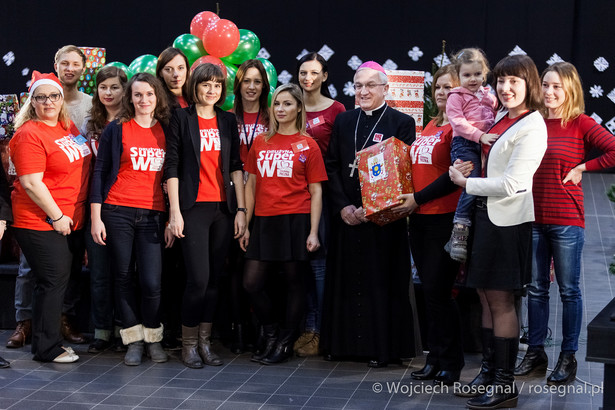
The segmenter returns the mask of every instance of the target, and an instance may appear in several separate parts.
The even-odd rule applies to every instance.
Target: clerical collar
[[[364,110],[362,111],[368,116],[372,116],[380,110],[386,105],[386,101],[385,100],[382,104],[382,105],[375,109],[370,111]]]

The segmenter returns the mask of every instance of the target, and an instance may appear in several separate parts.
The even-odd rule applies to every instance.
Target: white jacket
[[[503,133],[493,145],[488,157],[486,178],[468,178],[466,186],[467,193],[474,195],[487,197],[487,210],[490,221],[497,226],[511,226],[534,221],[534,208],[532,192],[533,176],[540,164],[547,147],[547,129],[543,118],[539,112],[533,112],[520,120]],[[501,110],[496,117],[496,122],[509,112]]]

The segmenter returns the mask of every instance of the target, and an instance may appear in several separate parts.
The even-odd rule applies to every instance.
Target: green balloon
[[[157,57],[151,54],[147,54],[138,57],[129,64],[129,70],[134,74],[144,72],[149,73],[155,76],[156,74]]]
[[[173,43],[173,47],[178,49],[184,53],[188,60],[190,66],[199,58],[207,54],[204,47],[201,39],[194,35],[190,34],[182,34],[175,39]]]
[[[268,79],[270,85],[274,87],[277,85],[277,73],[273,65],[269,60],[262,58],[256,58],[259,60],[263,63]]]
[[[227,93],[233,93],[234,84],[236,75],[238,68],[232,64],[231,64],[224,62],[225,68],[226,66],[227,72],[226,83]]]
[[[106,66],[110,66],[119,68],[125,72],[127,76],[128,80],[129,79],[133,76],[133,74],[129,68],[128,66],[123,63],[115,61],[113,62],[107,63]]]
[[[235,96],[231,93],[228,93],[227,95],[224,103],[220,108],[225,111],[229,111],[229,110],[233,109],[234,105]]]
[[[243,29],[239,29],[240,37],[239,44],[233,53],[225,58],[231,63],[238,65],[249,59],[255,58],[260,49],[260,41],[256,34],[249,30]]]
[[[268,96],[268,106],[270,107],[272,105],[272,101],[273,95],[275,91],[275,87],[271,86],[270,87],[270,88]]]

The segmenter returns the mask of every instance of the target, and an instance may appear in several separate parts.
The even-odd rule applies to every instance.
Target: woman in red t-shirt
[[[190,65],[186,56],[181,50],[173,47],[167,47],[158,57],[156,68],[156,75],[163,85],[167,95],[171,111],[177,108],[184,108],[188,107],[190,99],[188,89],[188,85],[190,74]]]
[[[306,109],[306,132],[317,142],[324,160],[328,147],[334,122],[338,114],[345,111],[345,107],[339,102],[332,99],[328,86],[328,69],[327,62],[319,53],[311,52],[305,55],[298,61],[296,77],[303,92],[303,97]],[[325,283],[327,236],[329,229],[327,198],[323,192],[323,213],[320,220],[319,233],[321,248],[311,256],[310,260],[314,281],[310,280],[311,285],[308,294],[308,301],[304,332],[295,343],[294,349],[299,357],[318,355]]]
[[[234,111],[238,125],[240,157],[243,165],[247,161],[248,153],[257,135],[267,132],[269,124],[269,114],[268,99],[270,87],[266,71],[261,61],[257,59],[249,59],[242,63],[237,70],[233,90],[235,96],[234,105]],[[243,287],[244,253],[239,246],[238,242],[232,241],[229,257],[230,265],[229,269],[230,315],[232,321],[233,339],[229,350],[236,354],[242,354],[250,342],[247,338],[254,333],[245,328],[251,326],[250,313],[250,308],[247,295]],[[247,181],[248,173],[244,171],[244,181]]]
[[[123,362],[127,365],[140,365],[145,343],[149,357],[156,362],[166,362],[167,356],[160,344],[163,328],[160,322],[161,256],[166,208],[161,185],[166,146],[164,128],[170,115],[163,86],[157,78],[147,73],[140,73],[133,76],[128,84],[122,101],[123,109],[118,120],[109,124],[101,134],[99,150],[92,179],[90,199],[92,224],[91,231],[94,241],[100,245],[108,244],[118,292],[121,319],[123,328],[120,332],[123,343],[129,347]],[[135,261],[140,288],[140,304],[134,285]]]
[[[88,141],[79,132],[70,119],[64,103],[63,88],[54,74],[44,74],[34,71],[30,91],[30,97],[16,118],[16,132],[10,143],[11,158],[17,173],[12,195],[15,235],[26,258],[31,265],[35,280],[35,288],[33,308],[32,350],[35,360],[68,363],[76,361],[79,357],[68,347],[63,347],[60,324],[64,294],[71,274],[79,275],[84,250],[83,233],[90,163],[92,156]]]
[[[169,220],[168,229],[175,238],[181,238],[181,245],[186,269],[187,281],[182,302],[182,362],[190,368],[201,368],[204,364],[217,366],[224,364],[218,355],[212,351],[210,342],[212,323],[218,297],[218,281],[222,271],[232,236],[238,238],[243,235],[246,225],[246,214],[242,166],[239,154],[239,141],[235,116],[225,112],[217,106],[225,101],[225,78],[220,68],[212,64],[202,64],[193,71],[189,86],[189,94],[195,104],[189,108],[174,111],[169,128],[168,149],[165,171],[169,197]]]
[[[245,253],[244,287],[251,296],[255,312],[264,329],[262,343],[250,360],[266,364],[280,363],[289,359],[293,352],[292,347],[298,333],[306,302],[305,275],[309,259],[308,252],[314,252],[319,248],[318,229],[322,206],[322,193],[321,182],[327,179],[323,159],[317,144],[305,131],[305,111],[300,88],[293,84],[285,84],[275,91],[270,111],[271,125],[269,132],[258,136],[249,154],[245,168],[249,175],[246,187],[246,202],[248,210],[248,219],[255,215],[252,235],[247,230],[240,242]],[[280,271],[287,286],[285,322],[279,329],[276,322],[279,315],[274,312],[270,297],[264,289],[268,277]]]
[[[91,234],[91,219],[85,231],[85,241],[88,258],[88,265],[90,272],[90,289],[92,301],[92,320],[94,327],[94,340],[88,348],[88,353],[99,353],[109,347],[114,328],[114,318],[116,318],[118,337],[120,324],[119,319],[119,307],[114,307],[113,279],[112,279],[107,248],[95,243]],[[122,99],[127,81],[127,77],[124,71],[119,68],[111,66],[105,66],[96,73],[96,87],[92,101],[92,107],[84,122],[86,130],[83,134],[89,139],[95,159],[98,151],[99,138],[107,124],[116,119],[122,109]]]

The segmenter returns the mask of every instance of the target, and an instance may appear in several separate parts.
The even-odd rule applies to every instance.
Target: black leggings
[[[218,283],[230,245],[232,233],[232,216],[228,213],[226,202],[197,202],[193,207],[183,212],[185,237],[181,243],[185,264],[187,277],[182,306],[182,325],[192,328],[202,322],[212,323],[218,298]]]
[[[265,288],[269,275],[282,271],[282,275],[287,288],[286,301],[286,311],[284,328],[291,331],[298,331],[304,313],[306,302],[306,285],[305,275],[309,268],[309,263],[304,261],[273,262],[250,259],[245,259],[245,266],[243,283],[246,290],[250,295],[255,312],[262,325],[269,325],[276,322],[278,316],[274,312],[272,301]]]

